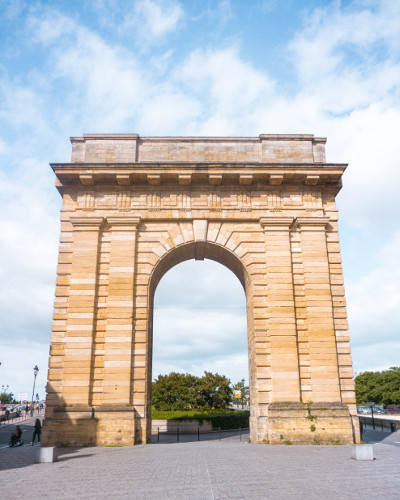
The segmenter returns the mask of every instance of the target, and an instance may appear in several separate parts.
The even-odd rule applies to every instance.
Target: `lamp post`
[[[242,387],[241,391],[242,395],[242,409],[244,409],[244,398],[245,384],[244,386],[245,382],[245,379],[242,379]]]
[[[375,429],[374,413],[373,408],[375,404],[375,402],[368,402],[367,405],[368,406],[371,408],[371,413],[373,429]]]
[[[32,404],[30,413],[32,417],[33,414],[33,409],[34,395],[36,379],[37,375],[39,371],[39,369],[37,365],[35,365],[34,369],[33,367],[34,377],[34,381],[32,395]]]

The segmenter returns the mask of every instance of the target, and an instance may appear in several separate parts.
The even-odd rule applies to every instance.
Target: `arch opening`
[[[167,301],[170,307],[175,306],[175,314],[179,315],[183,308],[186,315],[191,308],[192,315],[194,310],[194,318],[186,322],[181,318],[178,323],[185,323],[182,330],[175,335],[175,347],[179,351],[172,360],[167,356],[160,356],[160,350],[165,348],[165,332],[158,331],[157,327],[162,328],[155,320],[159,314],[157,298],[166,281],[165,289],[169,289],[168,279],[171,273],[178,273],[180,268],[193,270],[196,265],[196,247],[194,243],[180,246],[171,251],[162,258],[154,268],[150,282],[148,330],[149,346],[149,356],[147,385],[147,416],[151,415],[151,383],[159,375],[175,371],[201,376],[207,371],[224,375],[234,384],[244,379],[249,382],[249,363],[251,344],[249,340],[249,310],[247,306],[247,293],[249,286],[245,268],[239,259],[229,251],[215,244],[205,243],[203,262],[197,264],[206,267],[199,272],[207,283],[203,288],[210,287],[215,280],[206,280],[204,275],[219,273],[218,292],[197,294],[197,305],[188,306],[188,294],[195,292],[192,286],[188,286],[188,280],[193,279],[187,275],[183,291],[175,296],[168,295]],[[184,299],[187,305],[181,309],[175,301]],[[183,329],[190,332],[190,339],[184,338]],[[202,356],[208,356],[208,362],[199,362]],[[212,343],[206,348],[201,345],[202,341]],[[203,324],[203,331],[201,321],[205,316],[209,317]],[[162,370],[163,365],[171,368]],[[168,357],[168,364],[162,363]],[[232,287],[236,289],[232,295]],[[196,307],[201,304],[196,313]],[[174,345],[168,351],[173,351]],[[222,294],[226,295],[222,301]],[[162,349],[157,348],[162,344]]]

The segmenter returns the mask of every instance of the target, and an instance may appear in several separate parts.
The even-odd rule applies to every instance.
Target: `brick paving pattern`
[[[21,498],[60,499],[120,499],[125,498],[161,500],[178,499],[208,500],[219,499],[366,499],[375,491],[387,499],[398,499],[400,490],[400,477],[398,473],[400,462],[400,433],[387,436],[381,443],[373,445],[376,459],[372,462],[351,461],[351,446],[277,446],[249,444],[231,440],[165,444],[115,448],[100,447],[94,448],[64,448],[59,450],[59,462],[47,464],[34,464],[34,458],[37,446],[8,449],[0,451],[0,496],[9,500]]]

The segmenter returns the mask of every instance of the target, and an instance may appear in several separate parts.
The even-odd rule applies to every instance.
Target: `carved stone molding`
[[[96,216],[92,217],[88,216],[71,216],[70,221],[76,231],[97,231],[100,227],[105,218]]]
[[[270,231],[289,230],[293,222],[293,217],[284,217],[276,216],[267,217],[269,216],[260,218],[260,224],[263,228],[264,231]]]
[[[119,230],[129,230],[133,229],[136,230],[139,225],[141,221],[141,217],[123,216],[111,216],[107,217],[107,221],[111,228],[116,228]]]

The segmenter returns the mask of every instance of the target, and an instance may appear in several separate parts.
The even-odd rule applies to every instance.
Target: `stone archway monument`
[[[325,139],[307,135],[262,135],[256,137],[140,137],[135,134],[91,134],[72,138],[72,162],[52,164],[58,189],[62,195],[61,231],[47,392],[47,404],[43,440],[43,445],[130,444],[148,442],[151,430],[151,402],[153,298],[158,281],[173,266],[187,259],[213,259],[230,268],[242,283],[246,294],[252,442],[351,443],[358,438],[352,367],[345,303],[335,200],[346,165],[325,163]]]

